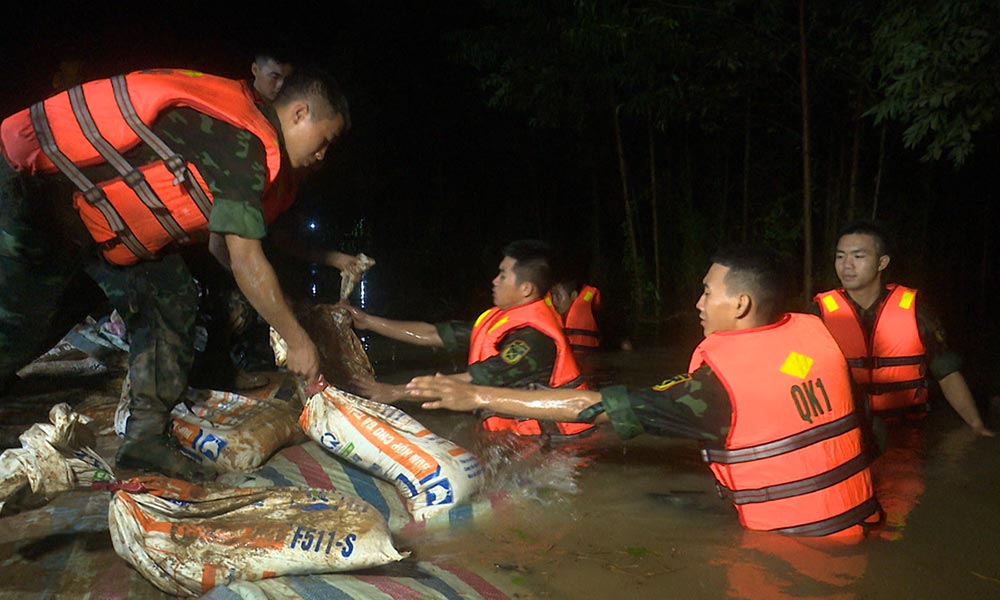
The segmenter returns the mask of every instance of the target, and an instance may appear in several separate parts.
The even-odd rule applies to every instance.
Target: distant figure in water
[[[543,300],[552,283],[552,250],[550,245],[539,240],[517,240],[505,246],[497,275],[492,282],[494,306],[482,313],[474,323],[452,321],[437,324],[415,321],[402,321],[373,316],[353,307],[349,307],[356,329],[367,330],[409,344],[444,348],[451,351],[468,348],[468,369],[464,372],[446,377],[455,381],[476,385],[518,388],[574,388],[582,385],[583,380],[558,314]],[[549,440],[581,435],[594,427],[590,424],[561,419],[509,418],[485,410],[479,411],[482,427],[488,431],[506,431],[523,436],[546,436]],[[370,398],[385,402],[408,398],[405,387],[376,383],[365,392]]]
[[[436,376],[415,378],[406,386],[412,396],[427,399],[424,409],[488,410],[508,416],[590,423],[609,421],[618,435],[626,440],[642,433],[699,440],[720,492],[734,504],[742,524],[749,529],[801,536],[835,536],[853,541],[881,520],[882,511],[875,497],[863,441],[862,420],[853,396],[848,365],[836,342],[817,316],[782,312],[786,301],[784,280],[771,257],[748,249],[719,252],[704,278],[704,290],[696,305],[706,337],[693,352],[688,372],[667,379],[650,389],[632,390],[613,385],[597,391],[575,390],[533,391],[474,386],[452,378]]]

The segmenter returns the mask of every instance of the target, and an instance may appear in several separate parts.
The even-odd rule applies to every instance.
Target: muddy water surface
[[[888,449],[873,468],[879,497],[887,513],[887,524],[858,545],[843,545],[742,530],[732,509],[716,495],[712,480],[693,443],[645,436],[623,443],[608,431],[592,460],[582,462],[564,454],[539,452],[515,460],[494,448],[484,450],[466,415],[411,409],[411,414],[440,433],[480,451],[491,471],[490,491],[508,494],[491,518],[459,530],[405,541],[421,559],[446,557],[502,574],[526,598],[1000,598],[1000,440],[975,437],[947,406],[938,406],[921,422],[896,424],[889,428]],[[683,358],[664,350],[604,354],[598,364],[599,379],[646,386],[684,368]],[[995,429],[999,415],[989,415]]]
[[[740,527],[733,510],[716,496],[711,478],[694,443],[643,436],[624,443],[606,431],[597,450],[583,459],[572,454],[485,444],[469,415],[419,409],[407,404],[406,410],[434,431],[480,453],[490,473],[489,492],[502,498],[488,517],[445,532],[430,532],[399,540],[399,547],[412,550],[417,560],[446,558],[480,572],[494,573],[515,598],[593,599],[728,598],[868,599],[895,598],[937,599],[1000,598],[1000,439],[975,438],[948,407],[938,406],[923,422],[903,424],[890,430],[889,449],[875,466],[879,497],[889,515],[886,526],[861,544],[846,546],[747,532]],[[0,598],[52,597],[37,573],[63,572],[60,589],[73,589],[65,580],[72,573],[90,571],[144,589],[109,546],[104,497],[81,493],[61,497],[52,504],[66,503],[66,513],[90,518],[66,527],[64,536],[38,538],[30,533],[31,519],[0,519]],[[32,423],[44,421],[49,406],[62,400],[78,406],[93,395],[116,397],[100,377],[62,381],[27,381],[0,408],[0,430],[8,445],[16,445],[16,435]],[[684,369],[687,357],[673,351],[640,349],[633,352],[602,354],[596,365],[599,380],[646,386]],[[397,358],[376,362],[376,373],[386,381],[405,380],[415,365]],[[87,547],[87,565],[35,565],[55,558],[63,544]],[[999,428],[1000,410],[989,413],[991,426]],[[149,593],[132,597],[163,597],[148,585]],[[87,511],[74,503],[98,503]]]

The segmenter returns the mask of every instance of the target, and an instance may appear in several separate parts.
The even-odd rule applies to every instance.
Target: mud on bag
[[[200,486],[163,476],[137,477],[120,483],[109,506],[109,527],[115,551],[161,591],[180,596],[199,596],[217,585],[227,585],[235,581],[254,581],[277,576],[350,571],[392,563],[406,557],[395,549],[386,521],[373,506],[335,491],[295,487],[231,488],[216,484]]]
[[[470,499],[481,486],[484,475],[483,467],[474,455],[449,440],[436,435],[400,409],[350,394],[330,385],[309,398],[300,417],[300,424],[307,435],[330,452],[348,462],[394,484],[406,502],[409,511],[415,520],[425,520]]]
[[[67,403],[58,403],[49,410],[49,423],[36,423],[19,436],[22,447],[5,450],[0,456],[0,513],[7,514],[44,505],[59,493],[73,489],[90,487],[92,483],[113,480],[113,470],[96,450],[96,435],[89,426],[90,417],[74,412]]]

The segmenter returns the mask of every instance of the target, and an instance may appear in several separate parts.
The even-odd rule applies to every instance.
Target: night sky
[[[232,77],[247,77],[254,49],[268,36],[293,40],[300,57],[326,66],[338,77],[351,103],[354,128],[328,156],[324,168],[306,188],[287,226],[318,223],[317,242],[373,256],[379,264],[369,276],[372,312],[403,318],[472,319],[489,304],[489,288],[504,242],[520,237],[545,237],[578,248],[581,269],[601,287],[616,319],[624,316],[628,293],[623,264],[625,252],[617,162],[610,142],[587,149],[584,143],[611,139],[608,122],[583,133],[529,126],[528,115],[489,108],[475,73],[455,59],[449,33],[485,23],[476,2],[448,1],[428,3],[363,1],[283,3],[266,12],[249,6],[238,15],[206,3],[159,3],[162,14],[149,17],[147,4],[139,17],[121,3],[78,3],[74,10],[24,2],[11,9],[3,43],[6,69],[0,104],[5,115],[47,95],[61,59],[82,58],[90,76],[99,77],[146,67],[185,67]],[[911,255],[894,257],[896,273],[934,298],[958,347],[976,364],[991,364],[970,352],[985,347],[988,355],[1000,354],[995,317],[989,309],[1000,289],[996,276],[996,236],[990,237],[988,223],[995,221],[997,132],[986,132],[976,153],[963,168],[921,164],[914,152],[901,149],[899,129],[889,131],[888,155],[894,161],[883,175],[882,214],[890,215]],[[710,248],[727,234],[717,225],[718,209],[687,217],[683,229],[673,204],[660,215],[661,254],[669,265],[662,289],[665,298],[662,323],[641,327],[667,330],[696,320],[693,307]],[[768,127],[765,138],[756,140],[755,186],[761,198],[785,198],[783,205],[752,216],[772,233],[787,227],[789,240],[798,225],[801,191],[797,113],[789,109],[786,123]],[[674,166],[689,160],[705,189],[696,191],[694,200],[708,206],[726,180],[735,199],[739,183],[718,176],[718,168],[741,161],[742,133],[732,132],[731,151],[703,150],[672,129],[660,133],[662,162]],[[816,81],[817,147],[829,141],[819,136],[847,130],[824,99],[839,90]],[[873,128],[863,152],[865,185],[871,187],[878,142]],[[826,249],[817,245],[817,287],[831,287]],[[637,165],[646,145],[642,127],[629,130]],[[938,192],[939,200],[916,207],[909,198]],[[798,92],[793,76],[784,95],[794,108]],[[817,181],[833,170],[817,163]],[[638,222],[647,228],[651,216],[644,212]],[[648,233],[640,232],[645,247],[652,245]]]

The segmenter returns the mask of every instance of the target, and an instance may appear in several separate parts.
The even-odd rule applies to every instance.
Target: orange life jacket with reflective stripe
[[[575,351],[588,351],[599,347],[600,343],[599,329],[593,312],[600,308],[601,299],[599,289],[589,285],[584,285],[569,307],[564,319],[564,331],[569,341],[571,348]],[[546,303],[552,306],[551,295],[546,295]]]
[[[689,373],[706,363],[727,390],[733,408],[730,431],[722,447],[704,447],[703,455],[715,476],[720,494],[734,502],[741,522],[747,529],[773,531],[791,535],[825,536],[866,521],[879,511],[862,445],[861,421],[854,405],[846,362],[837,344],[817,316],[790,313],[774,324],[748,330],[717,332],[705,338],[692,355]]]
[[[159,115],[168,108],[187,107],[250,132],[263,142],[266,152],[265,190],[276,178],[282,164],[277,132],[258,108],[243,82],[192,71],[167,69],[140,71],[85,83],[35,104],[5,119],[0,126],[0,140],[5,158],[15,170],[29,174],[62,172],[77,188],[73,204],[94,240],[110,263],[126,265],[154,257],[169,244],[188,244],[203,238],[214,197],[196,166],[175,152],[150,129]],[[122,154],[144,142],[160,159],[145,165],[131,165]],[[92,182],[80,169],[104,163],[111,165],[120,175],[107,181]]]
[[[916,317],[915,303],[917,290],[889,283],[890,292],[879,307],[871,335],[866,337],[854,306],[841,288],[818,294],[814,298],[820,308],[823,320],[847,358],[854,379],[869,399],[870,406],[873,412],[927,407],[926,349],[920,338]]]
[[[480,315],[473,326],[470,342],[469,365],[498,355],[500,342],[510,331],[524,327],[532,327],[553,340],[557,350],[556,361],[549,379],[549,386],[553,388],[566,387],[583,388],[581,375],[556,311],[541,299],[504,310],[494,306]],[[540,422],[534,419],[519,419],[502,417],[490,414],[482,420],[483,427],[490,431],[511,431],[519,435],[540,435],[544,433],[559,435],[576,435],[592,428],[593,424],[554,422],[555,430],[551,431],[548,423]]]

